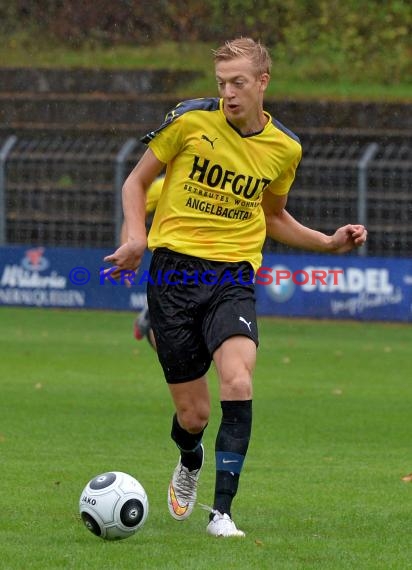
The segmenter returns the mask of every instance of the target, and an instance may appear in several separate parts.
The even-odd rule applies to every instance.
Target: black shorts
[[[181,383],[196,379],[204,375],[209,369],[214,351],[228,338],[237,335],[243,335],[251,338],[258,346],[253,269],[248,262],[229,263],[212,261],[174,252],[164,248],[159,248],[154,251],[150,267],[150,278],[147,289],[148,306],[159,359],[168,383]]]

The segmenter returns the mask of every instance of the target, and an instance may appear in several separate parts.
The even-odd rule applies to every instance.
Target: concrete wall
[[[62,70],[6,68],[0,70],[0,136],[17,132],[43,135],[62,131],[83,134],[99,133],[114,136],[138,136],[159,124],[168,110],[179,101],[173,93],[185,81],[200,74],[193,72],[172,72],[165,70],[134,71],[86,70],[82,69]],[[348,101],[289,99],[267,99],[266,109],[289,128],[303,136],[330,135],[337,132],[343,135],[371,138],[381,137],[410,138],[412,134],[412,104],[399,102]]]

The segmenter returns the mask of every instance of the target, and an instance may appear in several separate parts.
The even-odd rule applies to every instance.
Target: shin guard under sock
[[[214,504],[213,507],[217,511],[231,515],[231,506],[233,499],[237,492],[240,474],[247,451],[250,439],[252,422],[252,400],[245,401],[221,401],[222,413],[222,418],[220,428],[217,435],[215,448],[216,460],[216,478]]]
[[[201,442],[205,428],[200,432],[196,434],[191,433],[182,428],[178,422],[176,413],[173,417],[171,436],[173,440],[174,440],[181,453],[181,463],[190,471],[201,468],[203,460],[203,451],[201,447]]]

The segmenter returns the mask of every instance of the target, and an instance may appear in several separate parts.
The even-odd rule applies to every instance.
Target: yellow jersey
[[[231,262],[248,261],[256,271],[260,266],[262,258],[261,252],[266,234],[265,218],[261,204],[264,190],[268,187],[273,194],[283,195],[289,192],[302,152],[299,139],[266,112],[267,123],[260,132],[245,136],[226,120],[223,110],[223,101],[218,98],[202,98],[182,102],[166,115],[165,121],[158,129],[147,134],[141,140],[148,145],[159,160],[167,165],[163,188],[148,237],[149,250],[165,247],[177,252],[216,261]]]
[[[154,212],[157,206],[163,187],[164,177],[160,177],[156,178],[150,186],[147,192],[146,197],[146,214],[150,214]]]

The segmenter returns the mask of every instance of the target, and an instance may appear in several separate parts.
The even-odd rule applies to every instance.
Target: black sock
[[[231,517],[231,506],[233,499],[237,493],[240,475],[250,440],[252,420],[252,400],[245,401],[221,401],[222,413],[222,418],[220,427],[217,435],[215,448],[216,460],[216,478],[214,504],[213,509],[222,513],[226,513]]]
[[[201,443],[205,427],[200,433],[194,434],[191,433],[182,428],[178,422],[176,413],[173,417],[171,436],[173,440],[174,440],[181,453],[181,464],[191,471],[201,467],[203,459],[203,451],[201,447]]]

